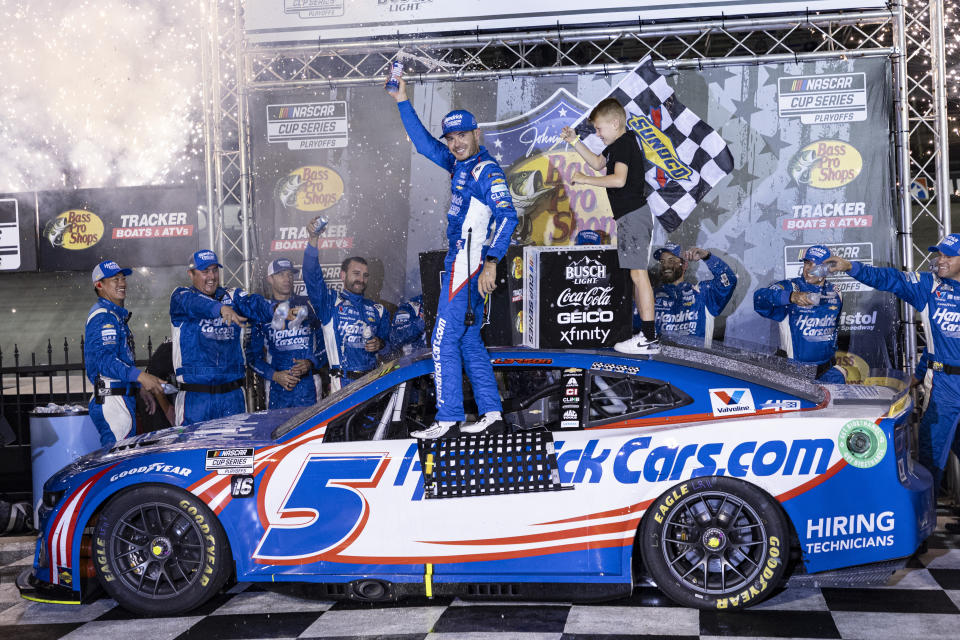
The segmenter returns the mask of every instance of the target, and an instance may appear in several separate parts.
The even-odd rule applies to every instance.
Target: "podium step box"
[[[462,435],[454,439],[422,440],[419,446],[419,455],[424,477],[425,497],[429,499],[511,494],[562,490],[571,488],[560,483],[558,466],[551,433],[543,431],[503,434]]]

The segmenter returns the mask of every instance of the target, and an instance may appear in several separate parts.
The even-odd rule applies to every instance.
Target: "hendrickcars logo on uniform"
[[[709,393],[714,416],[722,416],[749,413],[755,412],[755,406],[750,389],[746,388],[732,388],[728,389],[710,389]]]
[[[54,248],[61,248],[69,250],[80,250],[92,247],[103,237],[104,225],[101,219],[93,212],[80,209],[71,209],[61,213],[45,225],[43,236]]]
[[[827,139],[814,142],[802,148],[792,160],[789,169],[791,176],[796,183],[819,189],[831,189],[845,186],[851,182],[860,174],[863,164],[862,157],[855,147],[844,141]]]
[[[187,212],[165,212],[161,213],[129,214],[120,214],[121,225],[112,229],[112,239],[152,238],[175,237],[189,237],[193,235],[194,226],[188,223]]]
[[[275,190],[275,195],[285,208],[294,209],[305,212],[318,212],[329,208],[335,205],[344,194],[344,182],[337,172],[327,167],[318,165],[299,167],[278,181]]]

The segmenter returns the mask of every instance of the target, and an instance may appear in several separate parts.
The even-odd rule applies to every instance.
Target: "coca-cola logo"
[[[584,307],[590,307],[609,306],[611,302],[611,298],[613,287],[609,286],[604,287],[596,286],[586,290],[573,291],[569,288],[564,289],[557,298],[556,306],[560,308],[575,306]]]

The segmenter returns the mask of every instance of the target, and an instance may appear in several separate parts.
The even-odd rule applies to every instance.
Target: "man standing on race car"
[[[846,382],[846,372],[836,364],[835,354],[838,335],[837,321],[841,312],[842,300],[840,293],[825,277],[828,269],[823,263],[831,257],[829,249],[822,245],[813,245],[804,252],[801,276],[777,282],[766,288],[758,289],[754,294],[754,310],[760,315],[780,323],[781,346],[787,356],[800,362],[817,365],[817,380],[825,383],[842,384]]]
[[[879,268],[834,257],[828,260],[831,272],[848,272],[851,277],[876,289],[893,293],[919,311],[926,336],[926,359],[925,378],[932,384],[928,404],[919,426],[919,462],[933,474],[935,494],[939,487],[951,448],[960,456],[960,441],[956,437],[956,428],[960,413],[960,234],[949,234],[937,245],[929,247],[929,251],[938,253],[931,260],[931,272],[917,272],[905,273],[893,268]],[[960,530],[960,524],[950,523],[950,529]]]
[[[271,262],[266,273],[272,292],[272,302],[279,304],[285,302],[291,307],[304,309],[294,320],[280,324],[279,319],[264,323],[254,323],[251,329],[250,343],[247,349],[247,360],[253,370],[266,381],[269,409],[315,405],[323,391],[318,369],[327,363],[321,333],[321,326],[306,296],[293,295],[293,284],[296,270],[288,258],[280,258]]]
[[[341,263],[340,276],[343,287],[340,291],[326,286],[319,262],[319,245],[320,235],[327,223],[322,217],[316,217],[307,227],[310,238],[304,251],[302,272],[309,298],[323,327],[324,341],[331,371],[331,389],[335,391],[359,378],[376,366],[378,353],[384,350],[390,331],[390,315],[383,305],[364,297],[369,277],[367,261],[360,256],[349,257]]]
[[[459,432],[480,433],[492,426],[502,426],[502,409],[499,392],[489,356],[481,337],[478,319],[482,317],[485,296],[496,288],[496,263],[505,256],[517,219],[504,172],[480,143],[480,134],[475,117],[466,110],[454,110],[442,119],[442,137],[446,144],[433,138],[421,122],[407,98],[405,81],[400,76],[397,90],[386,89],[397,102],[403,125],[417,151],[451,174],[451,202],[447,217],[448,249],[432,343],[437,405],[436,421],[430,428],[410,434],[418,438],[434,438],[456,436]],[[459,427],[465,418],[461,375],[465,367],[481,417],[475,424]]]
[[[92,280],[98,300],[91,308],[86,321],[84,336],[84,355],[86,375],[95,388],[89,404],[89,414],[99,433],[101,446],[109,446],[133,433],[137,393],[142,397],[150,413],[155,410],[152,392],[162,393],[162,380],[134,366],[134,344],[133,335],[128,325],[132,313],[125,309],[126,277],[133,272],[128,268],[120,268],[116,262],[108,259],[100,263],[93,269]]]
[[[175,405],[176,425],[180,426],[241,413],[245,410],[243,387],[246,368],[242,343],[242,332],[248,317],[257,322],[270,322],[276,306],[257,294],[250,294],[239,288],[225,289],[220,286],[219,262],[216,254],[208,249],[195,252],[188,268],[192,287],[178,287],[172,294],[170,304],[173,350],[173,361],[179,388]],[[295,318],[295,309],[291,309],[288,319]]]
[[[654,289],[655,315],[657,334],[675,334],[695,336],[704,339],[705,346],[709,347],[712,343],[714,320],[723,310],[733,295],[737,280],[735,273],[726,263],[708,251],[695,247],[684,251],[676,243],[666,243],[663,247],[656,250],[652,256],[660,263],[661,283]],[[696,284],[685,282],[684,278],[688,264],[702,259],[714,277]]]

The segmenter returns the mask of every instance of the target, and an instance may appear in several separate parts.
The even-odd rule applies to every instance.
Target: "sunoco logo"
[[[688,179],[692,174],[691,168],[681,161],[669,137],[653,124],[652,120],[643,115],[634,115],[627,120],[627,127],[636,133],[640,138],[646,158],[662,170],[674,180]]]
[[[850,183],[858,176],[862,169],[862,158],[858,151],[851,145],[845,142],[836,140],[823,140],[807,145],[792,159],[790,173],[795,182],[819,189],[831,189],[840,187]]]
[[[344,184],[340,176],[332,169],[322,166],[304,166],[293,171],[278,182],[275,191],[275,195],[285,207],[307,212],[313,212],[325,210],[336,204],[343,195],[344,189]]]
[[[730,389],[709,389],[710,398],[714,416],[720,416],[742,414],[755,412],[755,407],[750,389],[744,388],[734,388]]]
[[[69,210],[60,214],[46,224],[43,234],[52,247],[73,250],[86,249],[96,244],[103,237],[104,227],[102,220],[92,212],[84,210]]]

